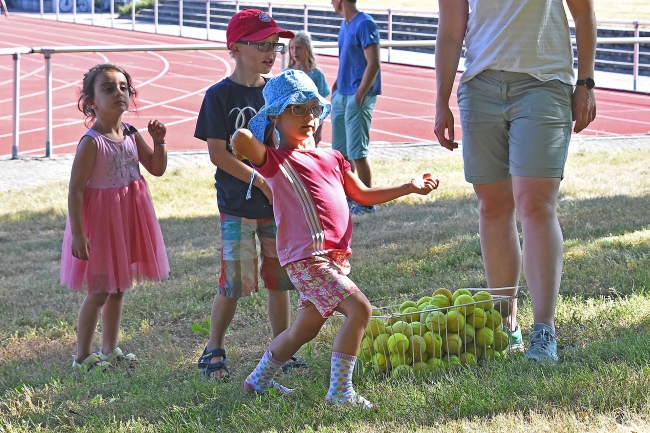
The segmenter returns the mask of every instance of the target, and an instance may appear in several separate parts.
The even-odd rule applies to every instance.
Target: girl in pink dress
[[[92,124],[80,140],[72,167],[68,200],[68,218],[63,241],[60,278],[62,284],[77,292],[86,288],[88,292],[79,312],[77,331],[77,352],[72,364],[75,369],[88,370],[97,367],[104,369],[124,361],[130,366],[138,359],[132,354],[125,355],[117,345],[121,319],[124,292],[133,286],[133,280],[147,279],[157,281],[168,278],[169,265],[161,232],[147,184],[140,174],[139,163],[154,176],[164,175],[167,162],[165,143],[166,127],[156,120],[149,121],[148,130],[154,142],[153,151],[133,126],[121,121],[122,114],[127,111],[136,95],[130,75],[120,67],[112,64],[101,64],[92,68],[85,74],[78,105],[86,117],[86,124]],[[93,353],[91,347],[100,312],[102,321],[102,338],[100,353]]]
[[[300,347],[316,337],[329,316],[336,312],[343,314],[346,318],[334,341],[331,362],[330,385],[325,401],[332,404],[352,404],[371,410],[376,406],[355,392],[352,383],[352,373],[356,362],[358,349],[371,315],[371,307],[367,298],[347,276],[350,271],[348,257],[351,253],[352,222],[346,200],[347,196],[364,205],[383,203],[411,193],[425,195],[438,187],[438,182],[427,173],[402,185],[367,188],[350,169],[350,165],[338,151],[315,147],[313,135],[332,107],[318,92],[316,85],[302,70],[285,70],[268,81],[263,91],[266,104],[248,124],[249,129],[238,129],[232,138],[233,149],[246,156],[268,182],[274,197],[274,213],[277,224],[276,244],[279,258],[300,295],[298,311],[294,323],[273,340],[255,369],[245,380],[244,389],[251,393],[266,394],[271,388],[280,393],[294,392],[274,382],[274,375]]]

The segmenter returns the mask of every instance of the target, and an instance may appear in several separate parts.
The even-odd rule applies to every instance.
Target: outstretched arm
[[[426,173],[419,177],[414,178],[409,182],[401,185],[369,188],[362,182],[355,173],[351,171],[347,171],[344,175],[344,189],[347,196],[361,205],[368,206],[385,202],[413,193],[422,195],[426,195],[438,187],[440,181],[432,179],[430,173]]]

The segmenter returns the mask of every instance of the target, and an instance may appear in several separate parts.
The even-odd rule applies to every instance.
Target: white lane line
[[[44,66],[41,66],[41,67],[34,70],[30,72],[20,76],[20,80],[26,79],[27,78],[44,70]],[[0,82],[0,85],[8,84],[9,83],[13,83],[13,77],[11,80],[3,81],[5,82]]]

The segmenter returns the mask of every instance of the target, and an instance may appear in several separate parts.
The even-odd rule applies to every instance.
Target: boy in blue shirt
[[[380,70],[379,29],[371,16],[357,9],[356,0],[332,0],[334,11],[343,16],[338,38],[339,56],[339,66],[337,79],[332,89],[332,148],[341,152],[348,159],[359,178],[368,188],[372,187],[372,171],[368,156],[369,133],[372,114],[377,97],[381,92],[381,77]],[[375,213],[375,206],[363,206],[349,200],[351,214]]]

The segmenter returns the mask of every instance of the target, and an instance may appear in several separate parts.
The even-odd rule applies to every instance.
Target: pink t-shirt
[[[308,150],[268,148],[266,163],[257,169],[266,179],[273,193],[273,206],[277,229],[276,239],[278,255],[281,265],[313,256],[336,250],[351,254],[352,223],[343,186],[345,172],[350,170],[350,165],[338,151],[327,149],[312,149]]]

